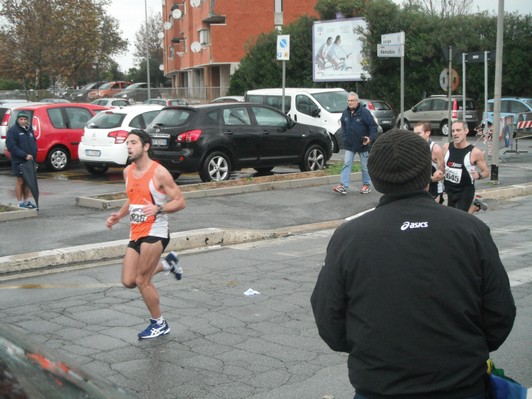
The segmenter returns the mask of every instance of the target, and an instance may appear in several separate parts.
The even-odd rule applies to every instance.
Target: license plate
[[[101,151],[99,150],[85,150],[86,157],[87,156],[96,157],[100,157],[101,155]]]
[[[153,145],[159,147],[166,147],[167,145],[167,139],[153,138],[152,141]]]

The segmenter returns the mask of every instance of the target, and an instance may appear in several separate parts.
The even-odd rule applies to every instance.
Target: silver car
[[[365,105],[366,107],[372,114],[377,120],[379,125],[382,129],[382,131],[386,131],[392,128],[394,124],[395,118],[395,114],[391,106],[387,102],[383,100],[367,99],[359,99],[360,103]]]
[[[440,131],[443,136],[448,136],[449,132],[448,116],[449,110],[447,95],[433,95],[421,101],[408,110],[404,112],[404,122],[402,128],[408,130],[412,130],[414,126],[418,122],[430,122],[433,131]],[[474,100],[470,98],[466,98],[465,115],[470,134],[475,134],[475,129],[478,125],[478,112]],[[451,108],[456,112],[451,117],[457,120],[462,120],[464,107],[463,106],[463,99],[460,95],[451,97],[453,107]],[[400,114],[397,121],[397,126],[400,126]]]

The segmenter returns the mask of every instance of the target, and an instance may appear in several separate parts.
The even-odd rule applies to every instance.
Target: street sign
[[[398,33],[385,34],[381,35],[381,44],[384,45],[404,45],[405,43],[405,36],[404,32],[396,32]]]
[[[477,52],[467,53],[466,58],[466,62],[471,63],[481,63],[485,62],[485,52],[483,51],[479,51],[481,52]],[[496,51],[492,50],[487,52],[487,61],[490,61],[495,59]]]
[[[441,72],[439,78],[440,87],[441,87],[443,91],[447,92],[448,90],[449,83],[448,68],[444,68]],[[458,74],[456,70],[452,68],[451,73],[451,87],[452,91],[455,91],[458,87],[460,83],[460,79]]]
[[[378,44],[377,47],[377,56],[380,57],[402,57],[404,54],[404,46],[402,45],[388,45]]]
[[[277,38],[277,60],[282,61],[288,61],[290,56],[290,35],[278,35]]]

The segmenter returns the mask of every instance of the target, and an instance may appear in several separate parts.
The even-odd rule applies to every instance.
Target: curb
[[[129,240],[125,239],[101,243],[76,246],[44,251],[0,257],[0,278],[12,274],[27,273],[43,269],[51,269],[69,264],[75,264],[116,259],[123,257]],[[256,241],[290,236],[298,233],[335,228],[341,224],[343,220],[332,221],[270,230],[251,230],[210,228],[171,233],[170,242],[166,250],[167,252],[172,250],[180,252],[187,250],[196,249],[220,247],[224,245],[229,245]]]
[[[5,212],[0,212],[0,222],[4,221],[8,221],[25,218],[35,217],[39,216],[38,215],[37,209],[23,209],[15,207],[9,206],[10,210]]]
[[[129,240],[125,239],[100,243],[69,247],[58,249],[0,257],[0,277],[12,274],[31,272],[37,270],[54,268],[66,265],[117,259],[123,256],[126,247]],[[334,229],[345,221],[341,219],[326,222],[287,227],[269,230],[255,230],[210,228],[171,233],[167,252],[172,250],[179,251],[206,248],[278,238],[319,230]],[[249,192],[327,184],[337,182],[337,176],[322,177],[235,187],[224,189],[204,190],[204,192],[193,192],[194,196],[189,198],[220,195],[235,194],[233,188],[239,188],[238,193]],[[514,185],[502,188],[491,188],[477,191],[477,195],[485,199],[503,200],[519,196],[532,195],[532,183]],[[208,194],[207,191],[216,191]],[[22,212],[29,213],[28,209]],[[101,201],[105,203],[110,201]]]
[[[331,184],[332,185],[338,182],[339,175],[331,175],[329,176],[324,176],[293,180],[276,181],[270,182],[237,186],[223,188],[219,188],[182,192],[185,199],[212,197],[224,195],[241,194],[250,193],[280,189],[286,189],[308,187]],[[121,207],[126,199],[110,200],[102,200],[97,198],[83,196],[85,197],[76,197],[76,205],[84,207],[94,208],[102,210]],[[356,172],[351,175],[353,180],[360,177],[360,172]]]

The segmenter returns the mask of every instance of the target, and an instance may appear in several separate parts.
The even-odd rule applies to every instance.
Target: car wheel
[[[311,171],[320,170],[324,168],[326,163],[326,153],[320,145],[314,144],[309,147],[306,151],[302,162],[300,166],[300,171]]]
[[[108,169],[108,167],[106,166],[99,166],[89,165],[85,165],[86,170],[90,173],[94,175],[103,175]]]
[[[67,167],[69,160],[69,156],[67,150],[61,147],[54,147],[49,151],[47,159],[47,165],[51,170],[56,171],[63,171]]]
[[[231,161],[225,153],[216,151],[212,153],[207,156],[199,172],[200,177],[203,182],[220,181],[229,180],[231,173]]]
[[[263,174],[271,172],[271,170],[275,167],[271,166],[273,167],[266,167],[258,168],[254,168],[258,173]]]
[[[410,124],[408,120],[405,119],[404,118],[402,126],[401,123],[400,118],[399,118],[397,123],[397,127],[400,129],[405,130],[410,130]]]
[[[336,135],[331,135],[332,145],[332,152],[335,153],[339,153],[340,151],[340,145],[337,139]]]
[[[444,136],[448,136],[449,134],[449,125],[447,120],[443,120],[440,125],[440,130],[442,135]]]

